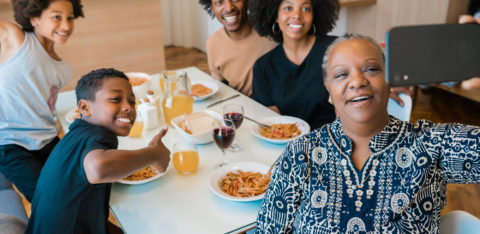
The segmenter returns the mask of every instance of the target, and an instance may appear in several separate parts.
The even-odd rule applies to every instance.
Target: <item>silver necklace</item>
[[[338,134],[340,141],[340,145],[337,143],[330,130],[328,131],[333,144],[339,151],[343,158],[341,161],[341,164],[343,168],[343,173],[345,177],[345,182],[347,186],[347,193],[349,198],[353,198],[354,193],[356,195],[355,208],[356,211],[359,212],[363,204],[362,199],[364,193],[363,188],[366,180],[369,179],[368,184],[368,188],[366,191],[366,198],[369,199],[372,197],[374,191],[373,188],[375,184],[376,169],[379,164],[379,162],[376,156],[384,152],[394,146],[398,138],[391,144],[380,151],[371,154],[365,164],[366,166],[362,173],[362,178],[361,182],[353,164],[352,166],[351,160],[348,160],[350,156],[344,153],[342,149],[343,143],[342,132],[339,125]],[[355,183],[354,185],[350,174],[347,165],[352,169],[355,179]],[[368,168],[367,167],[371,164],[372,166],[370,171],[367,175]],[[352,148],[353,151],[353,145]]]

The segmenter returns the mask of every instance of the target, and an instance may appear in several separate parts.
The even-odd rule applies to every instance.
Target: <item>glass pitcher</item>
[[[186,72],[182,71],[169,71],[164,74],[165,88],[165,94],[162,103],[163,112],[165,120],[167,124],[171,125],[171,120],[176,117],[193,111],[193,106],[194,100],[190,93],[190,82]]]

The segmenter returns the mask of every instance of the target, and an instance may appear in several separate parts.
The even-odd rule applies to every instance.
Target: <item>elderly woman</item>
[[[446,183],[480,183],[480,128],[459,124],[437,124],[422,119],[414,124],[401,121],[388,115],[387,110],[389,87],[386,83],[384,56],[382,50],[371,38],[355,35],[348,35],[334,41],[327,50],[323,60],[324,78],[325,86],[330,94],[338,119],[289,144],[277,162],[275,171],[257,220],[258,233],[280,233],[287,232],[310,233],[340,233],[363,232],[386,233],[439,233],[440,213],[446,202]]]

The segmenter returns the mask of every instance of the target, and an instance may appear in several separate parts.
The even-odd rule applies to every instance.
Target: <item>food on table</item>
[[[245,172],[241,170],[237,170],[236,172],[230,172],[220,180],[220,187],[222,191],[230,195],[237,197],[250,197],[259,195],[264,193],[268,187],[270,180],[271,173],[267,174],[263,174],[259,172]]]
[[[133,86],[138,86],[148,81],[148,79],[147,78],[139,77],[129,77],[129,81],[132,87]]]
[[[158,174],[158,172],[150,166],[148,166],[137,172],[129,176],[124,178],[124,180],[134,181],[147,179],[154,176]]]
[[[196,135],[205,133],[206,132],[211,132],[213,129],[213,124],[214,122],[218,122],[218,120],[206,113],[200,112],[197,112],[185,115],[184,115],[182,120],[180,120],[179,125],[179,127],[183,129],[186,132],[192,135]]]
[[[212,91],[213,90],[201,84],[195,84],[191,86],[191,95],[197,97],[205,96],[206,95],[211,93]]]
[[[265,137],[273,139],[287,139],[295,137],[301,134],[301,132],[297,127],[297,123],[292,123],[294,124],[276,124],[268,125],[272,128],[260,128],[260,134]]]

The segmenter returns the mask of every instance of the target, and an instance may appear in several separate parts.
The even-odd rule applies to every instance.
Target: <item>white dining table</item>
[[[113,183],[110,200],[110,209],[125,233],[171,233],[225,233],[255,221],[261,205],[262,200],[243,202],[227,200],[214,194],[209,187],[208,182],[214,170],[214,165],[220,161],[222,156],[220,149],[213,143],[197,145],[200,159],[197,172],[188,175],[180,174],[172,167],[164,176],[145,184],[132,185]],[[194,103],[194,111],[206,110],[208,105],[233,95],[240,94],[240,96],[214,106],[208,109],[221,114],[223,105],[229,103],[236,103],[244,105],[244,115],[257,120],[265,117],[279,115],[269,109],[226,85],[215,80],[205,73],[194,67],[189,67],[181,70],[186,71],[191,81],[198,80],[216,81],[220,88],[212,97]],[[242,125],[237,131],[235,139],[242,149],[237,152],[227,151],[227,159],[231,162],[257,162],[269,166],[276,160],[286,145],[277,145],[259,139],[250,132],[250,127],[253,123],[245,119]],[[59,118],[63,128],[67,132],[69,123],[65,119],[66,113],[76,107],[75,91],[60,92],[56,106]],[[137,149],[145,147],[160,128],[144,132],[141,138],[119,137],[119,149]],[[173,127],[169,127],[168,133],[163,139],[164,144],[171,150],[174,143],[184,140]],[[159,92],[159,82],[160,74],[152,75],[152,89]],[[165,122],[161,122],[160,126],[165,126]]]

